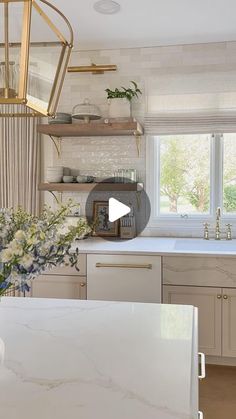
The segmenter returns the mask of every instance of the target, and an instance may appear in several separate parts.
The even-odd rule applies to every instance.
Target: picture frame
[[[119,233],[119,220],[112,222],[109,221],[109,202],[107,201],[94,201],[93,204],[93,218],[95,226],[94,229],[94,235],[102,237],[117,237]]]

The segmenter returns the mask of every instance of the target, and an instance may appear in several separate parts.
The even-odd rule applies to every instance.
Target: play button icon
[[[92,228],[92,236],[99,237],[109,241],[128,240],[140,235],[145,229],[148,223],[151,211],[151,205],[142,183],[135,182],[130,179],[113,178],[107,178],[91,186],[91,190],[86,200],[85,209],[85,216]],[[82,207],[84,203],[82,200]]]
[[[131,212],[131,208],[114,198],[109,198],[109,220],[110,222],[114,222]]]

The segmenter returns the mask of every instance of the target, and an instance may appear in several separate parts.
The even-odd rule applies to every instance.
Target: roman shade
[[[147,89],[148,93],[147,106],[147,112],[145,118],[145,130],[146,134],[154,135],[159,134],[172,134],[220,132],[236,132],[236,68],[231,67],[227,68],[208,69],[207,66],[199,66],[199,71],[192,72],[189,70],[184,72],[183,70],[174,73],[160,74],[149,79]]]

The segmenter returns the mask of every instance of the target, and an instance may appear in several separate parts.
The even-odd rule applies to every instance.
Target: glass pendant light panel
[[[24,2],[19,1],[19,2],[0,3],[0,42],[1,46],[0,51],[0,103],[8,102],[9,103],[15,103],[19,102],[24,98],[19,98],[19,68],[21,52],[22,31],[23,21],[23,14]]]
[[[45,0],[0,0],[0,105],[14,105],[25,105],[30,109],[44,115],[51,115],[55,113],[66,71],[73,41],[73,32],[70,24],[60,11]],[[0,116],[4,115],[10,115],[15,112],[10,107],[8,111],[0,112]],[[21,113],[17,106],[17,112]],[[22,107],[24,113],[26,107]]]
[[[51,95],[51,91],[53,87],[55,76],[56,76],[57,66],[61,52],[62,47],[60,46],[53,47],[47,46],[34,46],[30,45],[29,73],[27,95],[27,103],[31,108],[44,114],[47,114]]]
[[[4,87],[5,87],[4,68],[4,4],[2,3],[0,3],[0,100],[5,96]]]
[[[24,2],[13,2],[9,4],[9,65],[9,71],[10,91],[10,95],[14,96],[15,98],[19,98],[19,87],[20,79],[19,75],[20,71],[21,46],[22,42],[22,35],[24,20]],[[26,74],[22,74],[22,76],[27,77],[27,72]],[[24,99],[22,96],[20,99]]]
[[[29,74],[27,94],[27,106],[45,115],[50,114],[49,110],[56,87],[61,66],[63,62],[65,48],[61,40],[54,29],[54,25],[51,25],[51,21],[46,14],[40,15],[39,10],[37,6],[32,8],[32,13],[31,36],[29,54]],[[40,2],[39,3],[38,7],[41,7]]]

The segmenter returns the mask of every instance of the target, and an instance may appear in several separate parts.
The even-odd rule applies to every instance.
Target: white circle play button
[[[109,198],[109,220],[110,222],[114,222],[119,219],[128,214],[131,212],[131,208],[114,198]]]
[[[138,183],[134,182],[130,179],[126,179],[121,182],[120,178],[107,178],[94,185],[86,200],[85,211],[85,215],[93,230],[92,235],[101,237],[105,240],[129,240],[141,234],[148,224],[151,210],[150,202],[144,188],[140,188]]]

